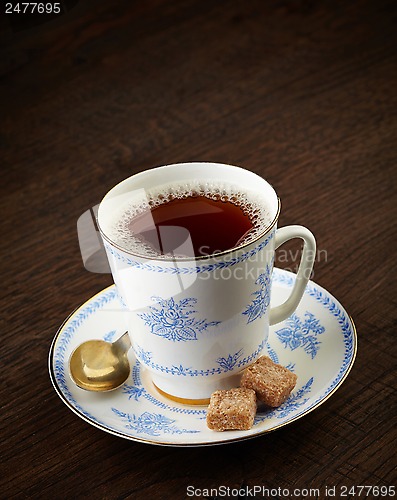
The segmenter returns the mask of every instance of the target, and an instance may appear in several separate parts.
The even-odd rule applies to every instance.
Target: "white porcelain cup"
[[[164,166],[141,172],[123,181],[108,192],[99,206],[98,223],[118,293],[127,310],[129,334],[136,357],[149,372],[152,381],[160,392],[178,401],[204,403],[214,390],[237,386],[240,373],[265,352],[270,326],[285,319],[293,313],[300,301],[312,270],[316,248],[314,236],[304,227],[295,225],[276,229],[280,208],[279,198],[270,184],[254,173],[239,167],[214,163],[194,162]],[[262,228],[254,241],[217,254],[197,257],[145,257],[122,248],[110,238],[111,228],[117,213],[129,199],[135,196],[137,200],[144,199],[148,191],[181,182],[188,184],[197,180],[208,182],[229,182],[250,197],[250,193],[265,200],[270,212],[269,223]],[[300,265],[293,290],[284,303],[274,308],[270,309],[271,281],[275,252],[280,245],[293,238],[301,238],[304,242]]]

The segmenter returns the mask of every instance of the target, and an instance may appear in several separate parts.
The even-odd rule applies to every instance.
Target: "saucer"
[[[178,446],[201,446],[228,443],[255,437],[287,425],[317,408],[337,390],[346,378],[354,362],[357,348],[357,337],[353,322],[341,304],[327,291],[310,280],[296,312],[286,320],[271,327],[267,347],[267,353],[273,361],[282,364],[298,375],[297,385],[287,401],[278,408],[259,409],[251,430],[218,432],[208,429],[206,422],[206,407],[183,405],[170,400],[160,394],[153,385],[147,371],[134,357],[131,349],[128,355],[131,365],[131,374],[125,384],[117,390],[105,393],[87,392],[75,386],[70,377],[68,369],[69,356],[80,343],[96,338],[112,341],[124,333],[124,320],[115,286],[110,286],[87,301],[68,317],[55,336],[49,354],[49,370],[52,383],[61,400],[75,413],[85,421],[102,430],[127,439],[159,445]],[[272,283],[272,306],[282,303],[288,296],[296,278],[295,274],[275,268]]]

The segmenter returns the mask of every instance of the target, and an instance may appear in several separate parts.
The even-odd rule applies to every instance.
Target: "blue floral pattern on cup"
[[[192,316],[196,311],[192,307],[197,303],[197,299],[192,297],[183,299],[177,302],[172,298],[168,299],[164,299],[155,296],[151,299],[156,302],[160,307],[149,306],[151,313],[139,313],[138,315],[150,328],[151,333],[159,336],[171,341],[182,341],[197,340],[197,334],[204,331],[209,327],[218,325],[221,321],[208,321],[205,319],[198,319]]]
[[[248,316],[247,324],[248,324],[261,317],[265,314],[269,306],[270,302],[270,298],[271,274],[272,266],[267,265],[265,272],[260,274],[254,283],[261,287],[253,293],[254,297],[253,301],[248,305],[246,309],[242,314]]]
[[[212,375],[225,373],[234,369],[235,367],[240,368],[255,361],[264,348],[267,340],[263,340],[257,347],[255,350],[248,355],[243,357],[243,348],[233,354],[229,354],[226,356],[218,358],[214,361],[218,364],[206,369],[199,369],[191,367],[186,367],[181,364],[177,365],[163,365],[156,362],[153,358],[153,352],[144,350],[141,346],[137,345],[134,348],[137,356],[143,364],[157,371],[175,376],[206,377]]]
[[[133,259],[128,255],[123,252],[120,252],[115,248],[105,242],[104,245],[107,252],[118,260],[131,267],[142,270],[165,274],[195,274],[212,272],[219,269],[223,269],[232,267],[239,263],[247,261],[263,250],[274,237],[275,231],[273,230],[266,239],[248,251],[229,260],[225,261],[221,260],[221,261],[209,264],[188,266],[172,266],[158,265],[146,262],[144,258],[143,262]]]
[[[220,367],[224,369],[224,371],[229,371],[233,370],[236,365],[241,357],[243,349],[240,349],[239,351],[232,355],[230,354],[226,357],[219,357],[216,361],[219,365]]]

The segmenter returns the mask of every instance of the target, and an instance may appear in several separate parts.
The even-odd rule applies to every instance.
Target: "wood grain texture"
[[[262,485],[271,488],[301,488],[364,484],[389,486],[396,483],[395,377],[396,355],[396,196],[397,132],[396,9],[393,0],[323,1],[298,0],[265,2],[254,0],[113,2],[109,0],[81,0],[61,18],[14,33],[3,15],[2,26],[0,143],[2,151],[0,192],[1,276],[1,433],[0,498],[185,498],[187,484],[199,487]],[[314,280],[337,296],[355,320],[359,338],[358,357],[351,373],[337,393],[313,413],[275,432],[243,443],[211,448],[178,449],[162,448],[122,440],[91,427],[69,411],[54,393],[47,372],[47,355],[52,338],[66,316],[89,297],[111,283],[111,276],[88,273],[81,263],[75,221],[120,180],[143,169],[176,161],[208,160],[241,165],[269,179],[282,199],[280,226],[299,222],[312,230],[322,251],[315,268]],[[277,264],[295,270],[296,260]]]

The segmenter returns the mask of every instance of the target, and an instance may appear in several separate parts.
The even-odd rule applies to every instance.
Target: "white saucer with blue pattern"
[[[115,286],[109,287],[87,301],[68,318],[56,334],[50,349],[49,360],[50,377],[56,391],[64,403],[82,419],[104,431],[127,439],[159,445],[178,446],[200,446],[229,443],[254,437],[279,428],[298,419],[318,407],[338,389],[347,376],[353,364],[357,348],[357,339],[354,324],[340,303],[324,289],[310,281],[300,304],[293,315],[285,321],[271,327],[267,352],[272,359],[294,371],[298,377],[296,388],[286,402],[277,409],[259,409],[251,430],[218,432],[209,430],[206,425],[206,407],[184,405],[173,402],[159,394],[149,378],[147,372],[135,359],[132,352],[129,353],[132,370],[129,378],[121,388],[107,393],[91,393],[74,386],[68,371],[68,361],[73,350],[82,342],[95,338],[112,341],[124,332],[125,319],[122,314]],[[272,306],[283,302],[289,294],[295,280],[295,274],[275,268],[273,273]]]

